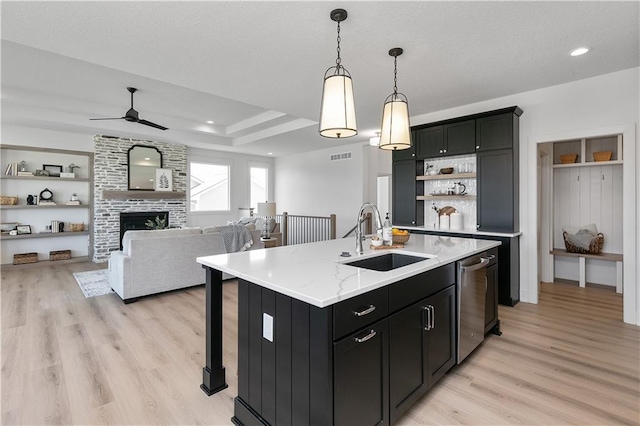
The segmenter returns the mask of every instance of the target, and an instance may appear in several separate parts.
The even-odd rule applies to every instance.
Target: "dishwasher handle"
[[[490,263],[491,259],[490,258],[486,258],[482,257],[480,262],[473,265],[467,266],[460,266],[461,271],[464,272],[469,272],[484,268]]]

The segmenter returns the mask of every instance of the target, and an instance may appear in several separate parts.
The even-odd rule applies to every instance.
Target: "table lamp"
[[[276,202],[265,202],[263,203],[258,203],[258,216],[264,217],[264,227],[262,233],[262,239],[269,239],[270,237],[269,221],[268,219],[276,215]]]

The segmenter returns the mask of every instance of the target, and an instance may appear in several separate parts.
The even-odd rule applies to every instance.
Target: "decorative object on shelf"
[[[67,166],[65,173],[75,173],[75,169],[79,169],[81,167],[72,163]]]
[[[70,223],[69,231],[72,232],[79,232],[84,231],[84,223]]]
[[[452,174],[454,170],[454,168],[452,167],[449,167],[445,168],[441,168],[439,171],[440,174]]]
[[[71,197],[69,201],[67,201],[66,205],[81,205],[81,203],[76,193],[72,193]]]
[[[47,170],[42,170],[39,169],[35,170],[35,176],[48,177],[49,175],[49,171]]]
[[[612,151],[602,151],[598,152],[593,152],[593,157],[594,161],[599,162],[606,161],[610,161],[612,157]]]
[[[24,160],[23,159],[20,163],[20,166],[19,171],[22,172],[26,172],[26,166],[28,163]]]
[[[563,228],[563,237],[566,249],[566,252],[588,254],[600,254],[602,251],[604,240],[604,235],[597,232],[597,228],[595,224],[590,224],[577,228]]]
[[[160,168],[155,170],[155,191],[172,191],[172,169]]]
[[[388,54],[394,58],[394,82],[393,93],[386,98],[383,109],[381,132],[381,138],[379,148],[387,150],[401,150],[411,148],[411,138],[407,96],[397,91],[397,57],[403,54],[403,49],[398,47],[390,49]]]
[[[267,239],[271,238],[270,231],[270,218],[276,215],[276,202],[267,202],[262,203],[258,203],[258,210],[257,215],[265,218],[264,223],[263,231],[261,237],[262,238]]]
[[[466,185],[461,182],[454,182],[454,195],[466,195],[467,191],[466,190]]]
[[[38,195],[31,195],[31,194],[26,197],[27,206],[28,205],[37,205],[38,203]]]
[[[434,165],[426,162],[424,164],[424,174],[427,175],[434,175],[438,173],[434,170]]]
[[[53,177],[60,177],[60,172],[61,174],[63,170],[63,166],[59,165],[55,165],[43,164],[43,170],[44,170],[49,172],[48,176]]]
[[[56,204],[54,200],[53,199],[53,192],[51,191],[47,188],[44,189],[44,190],[40,192],[38,200],[39,205],[54,205]]]
[[[58,250],[54,251],[50,251],[49,256],[49,260],[52,261],[66,260],[71,259],[71,250]]]
[[[13,259],[13,264],[16,265],[24,264],[37,263],[38,261],[38,254],[34,252],[30,253],[26,253],[14,254]]]
[[[16,227],[17,233],[18,235],[29,234],[31,234],[31,229],[30,225],[19,225]]]
[[[17,205],[18,203],[18,197],[16,196],[0,196],[0,205]]]
[[[325,71],[319,125],[319,132],[321,136],[331,138],[347,138],[357,135],[357,129],[352,80],[350,74],[341,63],[340,32],[340,23],[347,19],[348,13],[343,9],[331,10],[330,19],[337,23],[337,55],[336,64]]]
[[[560,160],[562,164],[571,164],[576,162],[578,157],[578,154],[572,153],[570,154],[564,154],[560,155]]]
[[[462,213],[455,211],[457,212],[454,212],[449,215],[450,219],[450,230],[461,230],[463,227],[463,217]]]
[[[13,230],[15,230],[18,225],[19,224],[15,222],[11,222],[9,223],[1,223],[0,226],[0,232],[5,233],[7,233]]]

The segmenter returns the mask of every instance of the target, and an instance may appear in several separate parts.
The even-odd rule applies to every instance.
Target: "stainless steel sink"
[[[429,260],[429,258],[396,253],[388,253],[381,255],[343,263],[346,265],[377,271],[388,271],[422,261]]]

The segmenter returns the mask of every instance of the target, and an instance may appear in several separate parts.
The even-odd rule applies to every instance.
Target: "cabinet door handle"
[[[487,293],[488,289],[488,279],[485,275],[485,293]]]
[[[431,316],[431,312],[430,305],[422,307],[423,311],[423,323],[426,324],[423,328],[424,331],[428,331],[432,329],[431,325],[432,321]],[[427,315],[426,321],[424,321],[424,315],[425,311]]]
[[[445,153],[448,151],[445,149],[442,151]]]
[[[480,147],[478,144],[476,147],[476,150],[480,149]]]
[[[377,334],[375,330],[371,329],[369,333],[365,336],[361,338],[356,337],[354,338],[357,343],[362,343],[367,341],[374,337]]]
[[[435,328],[435,314],[434,307],[431,305],[429,305],[430,311],[431,312],[430,317],[431,325],[430,323],[430,328],[433,329]]]
[[[441,149],[440,148],[439,153],[443,153],[443,150]]]
[[[362,311],[355,311],[353,312],[355,316],[360,317],[364,316],[374,311],[377,308],[373,305],[369,305],[369,307]]]

